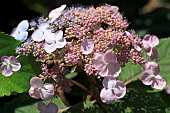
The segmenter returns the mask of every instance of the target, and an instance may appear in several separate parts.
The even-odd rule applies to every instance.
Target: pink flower
[[[32,37],[32,40],[39,42],[44,40],[46,36],[50,33],[51,33],[51,30],[49,28],[49,23],[45,22],[47,23],[42,23],[38,26],[38,30],[37,28],[33,33],[31,37]]]
[[[157,59],[158,58],[158,54],[156,49],[155,46],[159,44],[159,40],[157,36],[148,34],[146,36],[145,34],[143,41],[142,39],[143,45],[147,53],[147,55],[153,59]]]
[[[33,77],[32,79],[31,77],[30,84],[31,86],[29,90],[29,95],[33,98],[37,99],[41,98],[42,99],[47,100],[52,98],[54,94],[54,87],[52,84],[46,83],[44,85],[42,79],[38,78],[40,77]]]
[[[9,56],[11,57],[5,56],[4,55],[1,59],[2,63],[1,67],[2,73],[4,76],[11,76],[13,73],[13,71],[18,71],[21,67],[21,66],[20,62],[17,61],[15,57],[16,56]]]
[[[66,4],[62,5],[59,7],[55,9],[54,9],[50,12],[48,17],[50,17],[48,18],[52,20],[50,21],[51,23],[55,21],[61,14],[61,12],[65,9],[66,5],[64,5]]]
[[[15,27],[11,34],[11,36],[12,36],[17,40],[25,41],[27,38],[28,34],[27,30],[29,26],[29,24],[27,20],[24,20],[20,22],[16,28]]]
[[[45,103],[41,102],[38,103],[38,108],[40,111],[40,113],[57,113],[58,111],[58,106],[55,104],[51,102],[47,105]]]
[[[111,104],[115,102],[116,99],[119,99],[124,97],[126,93],[126,87],[124,83],[122,82],[123,81],[117,80],[113,77],[105,77],[103,80],[103,84],[104,88],[101,90],[100,95],[102,101],[107,104]]]
[[[50,53],[54,51],[58,48],[63,48],[66,44],[66,40],[63,36],[63,32],[64,31],[60,30],[55,33],[50,33],[45,39],[44,48],[47,53]]]
[[[101,77],[112,76],[117,77],[121,71],[120,65],[118,61],[117,60],[116,54],[111,50],[109,50],[105,52],[105,54],[101,52],[95,53],[92,59],[92,67],[96,69],[97,71],[98,69],[99,74]]]
[[[143,84],[147,85],[151,85],[152,88],[159,89],[163,89],[165,87],[166,83],[166,82],[159,74],[159,70],[160,72],[158,64],[155,62],[151,61],[151,62],[146,63],[145,67],[145,71],[142,73],[141,80]]]
[[[81,44],[80,50],[81,50],[83,54],[90,54],[93,50],[94,46],[94,42],[90,39],[84,39]]]

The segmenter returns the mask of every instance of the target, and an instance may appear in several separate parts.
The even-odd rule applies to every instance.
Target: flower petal
[[[152,74],[157,75],[160,71],[159,65],[155,62],[154,61],[150,61],[146,63],[145,66],[145,70],[149,72],[150,70],[151,73],[149,74]]]
[[[51,84],[45,83],[42,88],[40,93],[41,99],[47,100],[51,99],[54,95],[54,86]]]
[[[159,75],[158,75],[154,77],[156,79],[153,79],[153,81],[151,85],[152,88],[159,89],[163,89],[166,85],[166,81]]]
[[[98,70],[99,74],[101,77],[105,77],[108,76],[109,71],[106,65],[105,64],[102,68],[102,70]]]
[[[55,47],[58,48],[63,48],[66,44],[67,43],[65,38],[63,36],[63,40],[56,41]]]
[[[29,90],[29,94],[32,98],[39,99],[40,97],[40,93],[38,89],[31,86]]]
[[[4,65],[5,62],[6,65],[9,60],[9,57],[7,56],[3,56],[1,57],[1,61]]]
[[[61,6],[57,8],[52,10],[49,14],[48,16],[51,20],[51,22],[55,21],[61,14],[61,12],[65,9],[66,5],[66,4],[62,5]]]
[[[43,82],[41,78],[37,77],[33,77],[32,79],[31,77],[30,84],[31,86],[35,88],[42,88],[43,84]]]
[[[34,31],[31,37],[32,37],[32,40],[39,42],[44,40],[44,36],[43,32],[39,29],[38,29]]]
[[[146,85],[151,85],[153,81],[152,79],[154,75],[149,75],[151,74],[146,71],[145,70],[142,74],[141,79],[142,83]]]
[[[158,59],[158,57],[159,59],[157,50],[154,46],[152,49],[152,53],[150,57],[153,59]]]
[[[53,52],[57,49],[56,46],[55,42],[53,41],[54,42],[50,43],[45,42],[44,44],[44,48],[47,53],[49,53]]]
[[[106,77],[104,78],[102,83],[103,83],[104,88],[109,89],[113,88],[116,84],[116,79],[114,77],[110,76],[108,77]]]
[[[80,49],[82,52],[82,54],[90,54],[93,50],[94,46],[94,42],[90,39],[84,39],[81,44]]]
[[[96,69],[97,70],[99,70],[99,66],[100,68],[102,64],[103,67],[104,63],[104,60],[103,55],[104,57],[104,53],[98,52],[99,53],[94,53],[92,60],[92,67]]]
[[[114,88],[114,92],[117,98],[123,98],[125,96],[126,92],[126,87],[124,83],[122,81],[118,80],[117,79],[116,84]]]
[[[107,76],[112,76],[117,77],[121,71],[121,68],[119,63],[117,62],[110,62],[107,66],[109,73],[110,74]]]
[[[148,35],[145,35],[142,41],[144,48],[146,49],[150,47],[149,43],[150,35],[151,34],[146,34]]]
[[[58,106],[55,104],[51,102],[47,105],[47,113],[57,113],[58,111]]]
[[[29,28],[29,24],[28,20],[24,20],[22,21],[18,24],[17,28],[20,32],[24,31],[24,32]]]
[[[150,47],[154,47],[159,44],[159,40],[157,36],[153,35],[151,35],[149,41],[149,43]]]
[[[28,32],[20,32],[20,35],[14,39],[21,40],[22,42],[26,40],[28,36]]]
[[[117,98],[116,97],[113,93],[111,89],[107,89],[103,88],[100,93],[100,97],[103,102],[107,104],[111,104],[114,103]]]
[[[37,106],[40,111],[42,112],[46,112],[47,108],[46,104],[42,102],[38,102]]]
[[[2,74],[5,76],[11,76],[13,74],[12,69],[12,68],[10,65],[6,65],[2,64],[1,66]]]
[[[117,61],[117,58],[115,53],[111,50],[107,50],[104,55],[104,59],[106,63],[115,62]]]
[[[14,64],[11,64],[12,68],[12,71],[17,71],[21,68],[21,64],[18,62]]]

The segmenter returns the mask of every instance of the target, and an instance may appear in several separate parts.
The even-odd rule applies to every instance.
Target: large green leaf
[[[3,76],[0,72],[0,81],[1,79],[0,86],[0,96],[4,96],[5,95],[7,96],[13,93],[21,93],[27,91],[29,91],[28,90],[30,86],[29,81],[31,77],[35,76],[33,70],[27,61],[28,61],[26,57],[18,57],[20,58],[16,59],[20,61],[22,66],[20,70],[18,71],[13,73],[12,76],[8,77]],[[15,55],[15,48],[21,44],[21,42],[17,40],[15,40],[13,36],[12,38],[11,36],[4,33],[0,32],[0,57],[5,56]]]
[[[160,74],[166,81],[168,86],[169,84],[170,86],[170,38],[164,38],[166,39],[161,39],[159,45],[157,46],[156,47],[158,51],[159,59],[158,61],[157,61],[160,67]],[[122,70],[120,74],[119,79],[123,81],[124,82],[125,82],[130,79],[135,75],[137,75],[137,77],[131,81],[139,80],[139,78],[143,70],[143,67],[137,64],[135,65],[131,63],[128,63],[127,62],[126,67],[122,68]]]

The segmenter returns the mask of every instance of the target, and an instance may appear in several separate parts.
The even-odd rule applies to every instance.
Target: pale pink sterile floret
[[[27,31],[29,27],[29,22],[26,20],[24,20],[20,22],[17,27],[13,29],[12,33],[9,35],[13,36],[16,40],[19,40],[23,42],[24,41],[27,39],[28,33]]]
[[[2,74],[5,76],[11,76],[12,75],[14,71],[18,71],[21,67],[21,66],[20,62],[16,60],[15,56],[3,56],[1,59],[2,65],[1,66]]]
[[[158,89],[162,89],[166,86],[166,82],[161,76],[160,74],[159,76],[159,70],[160,72],[158,64],[155,62],[151,61],[151,62],[146,63],[145,67],[145,71],[142,73],[141,80],[143,84],[147,85],[151,85],[152,88]]]
[[[38,30],[37,28],[33,33],[31,37],[32,37],[32,40],[39,42],[44,40],[47,35],[51,33],[51,31],[49,27],[49,23],[47,22],[43,23],[42,23],[38,26]]]
[[[105,77],[103,80],[103,84],[104,88],[101,90],[100,95],[102,101],[107,104],[111,104],[115,102],[116,99],[119,99],[124,97],[126,93],[126,87],[124,83],[122,82],[123,81],[117,80],[113,77]]]
[[[130,38],[130,40],[134,42],[132,44],[137,51],[141,51],[142,48],[137,44],[135,39],[133,39],[132,35],[127,31],[125,31],[126,35]]]
[[[32,79],[31,77],[30,84],[31,86],[29,90],[29,94],[32,98],[39,99],[40,98],[44,100],[48,100],[52,98],[54,95],[54,86],[51,84],[47,83],[43,84],[43,82],[41,78],[37,77],[33,77]]]
[[[94,45],[94,41],[93,41],[90,39],[84,39],[81,44],[80,49],[83,55],[84,54],[89,54],[93,51]]]
[[[154,47],[157,46],[159,44],[159,40],[157,36],[148,34],[146,35],[145,35],[142,41],[144,48],[146,51],[147,55],[153,59],[157,59],[158,57],[157,49]]]
[[[112,76],[117,77],[121,71],[121,68],[119,62],[117,60],[116,54],[111,50],[109,50],[104,53],[101,52],[95,53],[92,59],[92,67],[96,69],[101,77]]]
[[[63,32],[64,31],[60,30],[55,33],[50,33],[45,39],[44,48],[47,53],[50,53],[54,51],[58,48],[63,48],[66,44],[66,40],[64,36],[63,38]]]
[[[61,14],[64,9],[66,8],[66,4],[62,5],[61,6],[57,8],[52,10],[49,14],[48,16],[50,20],[51,23],[55,21]]]
[[[57,113],[58,111],[58,107],[55,103],[51,102],[47,105],[45,103],[41,102],[39,102],[37,106],[40,112],[41,113]]]

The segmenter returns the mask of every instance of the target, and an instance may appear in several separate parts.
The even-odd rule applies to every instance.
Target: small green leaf
[[[102,109],[97,105],[93,104],[88,100],[86,100],[85,103],[84,113],[103,113]]]
[[[69,73],[65,75],[65,78],[70,79],[71,79],[77,76],[78,73],[74,72],[75,73]]]

